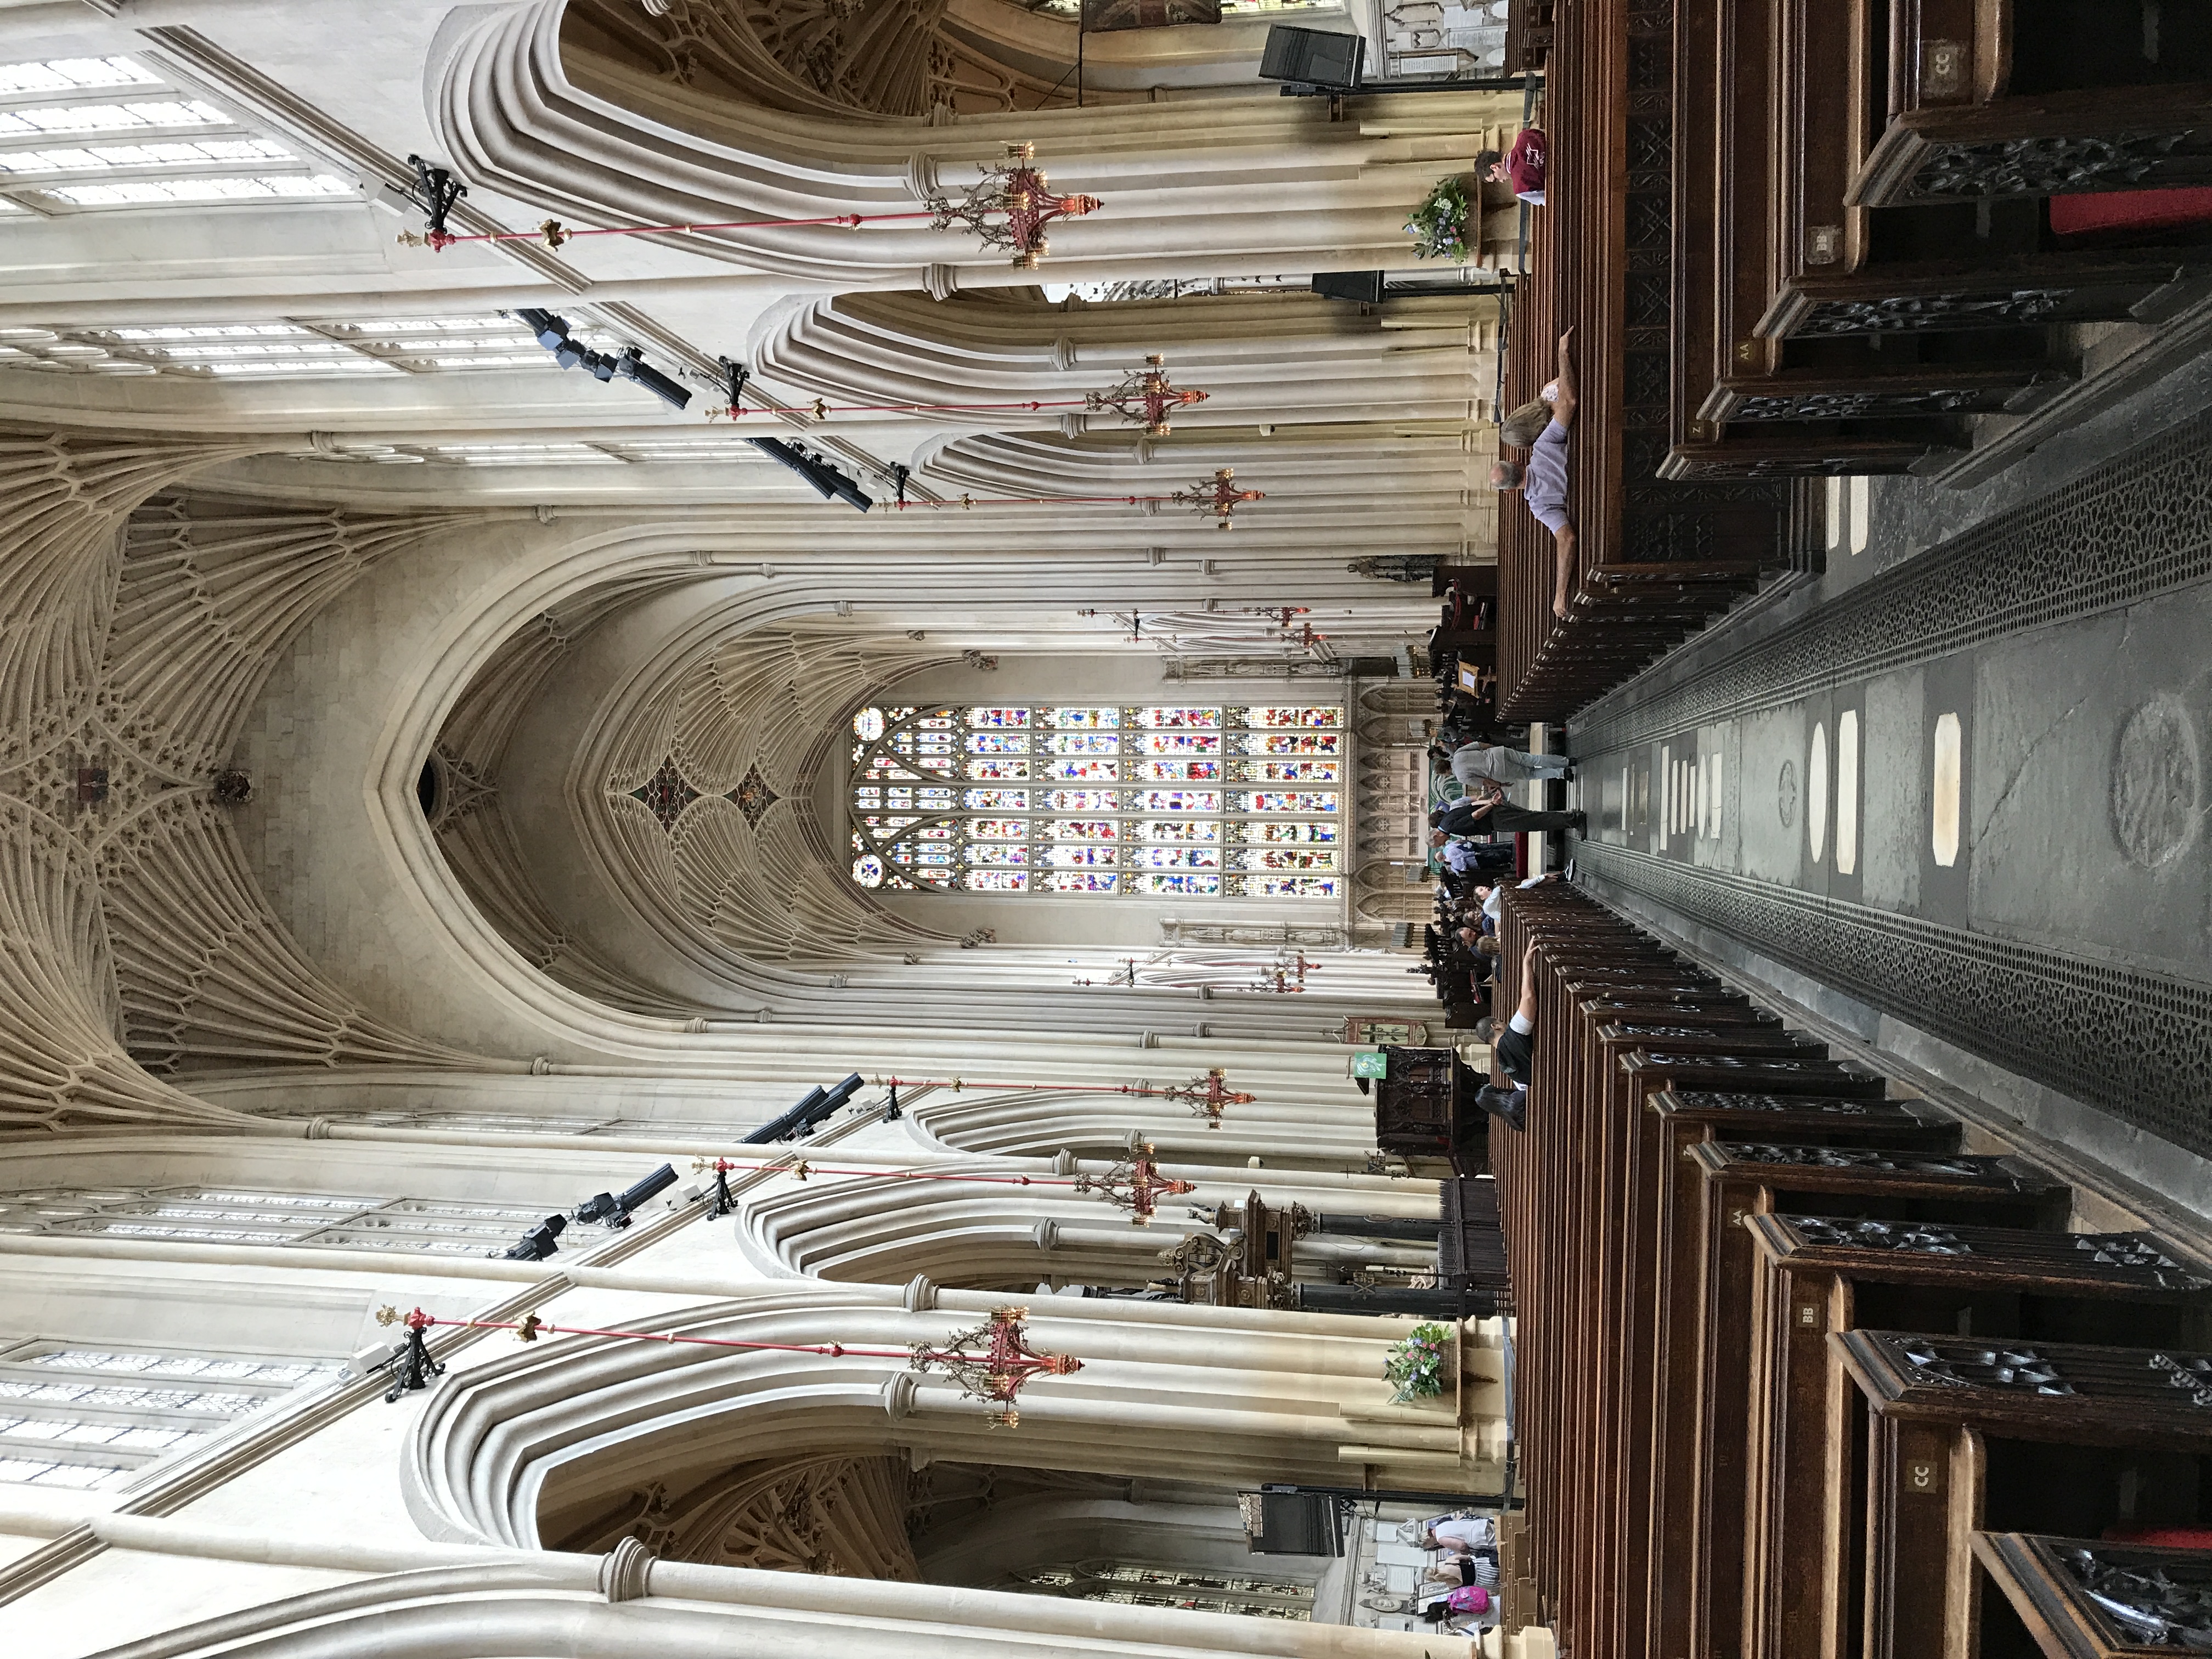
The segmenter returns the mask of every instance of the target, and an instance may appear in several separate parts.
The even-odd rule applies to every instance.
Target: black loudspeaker
[[[1265,79],[1310,83],[1347,89],[1358,86],[1365,43],[1361,35],[1276,25],[1268,30],[1259,73]]]
[[[1253,1553],[1334,1557],[1343,1553],[1334,1498],[1322,1494],[1263,1492],[1240,1494],[1240,1504],[1243,1508],[1249,1546]]]
[[[1374,304],[1382,302],[1384,292],[1384,272],[1378,270],[1314,273],[1311,277],[1311,291],[1321,297]]]

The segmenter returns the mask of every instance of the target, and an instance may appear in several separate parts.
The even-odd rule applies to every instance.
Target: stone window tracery
[[[1019,894],[1327,899],[1340,896],[1346,866],[1340,841],[1350,757],[1341,707],[1236,703],[1226,706],[1009,705],[868,707],[853,717],[851,877],[860,886],[888,890]]]
[[[276,140],[253,133],[220,107],[167,82],[134,57],[38,60],[0,64],[0,210],[46,214],[90,209],[360,197],[355,182],[325,172]]]
[[[1013,1575],[1016,1587],[1031,1592],[1078,1599],[1299,1621],[1312,1620],[1315,1585],[1293,1580],[1240,1573],[1212,1572],[1133,1562],[1088,1561],[1065,1567],[1053,1566],[1019,1571]]]
[[[492,369],[558,373],[559,367],[524,323],[495,313],[386,318],[294,316],[257,321],[193,321],[188,313],[179,322],[0,328],[0,360],[10,366],[86,374],[160,375],[200,380],[313,380]],[[568,441],[459,441],[413,444],[356,443],[332,436],[317,453],[365,459],[433,460],[470,465],[551,464],[617,465],[659,457],[664,447],[688,459],[694,449],[708,455],[744,447],[734,441],[646,440],[635,444]],[[579,325],[574,336],[600,351],[616,349],[622,343],[605,330]]]
[[[414,1251],[451,1255],[495,1255],[545,1218],[544,1208],[453,1200],[264,1191],[231,1188],[178,1187],[37,1189],[0,1195],[0,1232],[161,1239],[206,1243],[239,1243]],[[559,1242],[570,1249],[605,1242],[605,1229],[575,1223]]]
[[[0,1481],[81,1489],[113,1486],[149,1465],[190,1447],[246,1414],[300,1389],[312,1387],[337,1375],[337,1366],[326,1362],[244,1356],[107,1350],[33,1340],[0,1346]]]

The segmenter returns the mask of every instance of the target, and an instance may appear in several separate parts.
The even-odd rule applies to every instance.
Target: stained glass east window
[[[1349,784],[1343,709],[1334,705],[869,707],[852,720],[852,877],[859,885],[884,890],[1302,899],[1338,897],[1348,868],[1340,827]]]

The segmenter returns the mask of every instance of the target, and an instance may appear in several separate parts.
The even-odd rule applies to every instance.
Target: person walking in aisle
[[[1571,776],[1571,762],[1564,755],[1525,752],[1504,746],[1476,742],[1465,744],[1449,756],[1449,763],[1453,775],[1463,787],[1474,789],[1480,780],[1508,785]]]
[[[1431,828],[1449,836],[1496,833],[1522,833],[1584,830],[1586,820],[1583,811],[1539,811],[1520,807],[1495,796],[1480,799],[1466,799],[1437,809],[1431,816]]]

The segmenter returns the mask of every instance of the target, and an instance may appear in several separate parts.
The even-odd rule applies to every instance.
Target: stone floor
[[[2204,833],[2212,700],[2212,362],[2198,361],[1971,490],[1914,478],[1839,481],[1830,489],[1827,568],[1779,601],[1714,631],[1584,713],[1570,732],[1590,837],[1577,851],[1580,875],[1673,933],[1777,985],[1877,1050],[2205,1215],[2212,1215],[2212,849]]]

